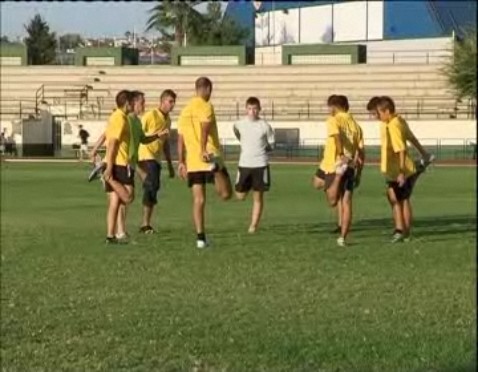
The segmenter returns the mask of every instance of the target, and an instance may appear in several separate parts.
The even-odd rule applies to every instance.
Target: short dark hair
[[[256,97],[249,97],[246,101],[246,106],[249,105],[254,105],[260,108],[261,107],[260,100]]]
[[[196,80],[195,85],[196,90],[204,88],[212,88],[212,82],[209,78],[205,77],[201,77]]]
[[[125,104],[131,101],[131,92],[128,90],[120,90],[122,91],[118,92],[115,99],[116,105],[119,108],[125,106]]]
[[[349,106],[347,97],[342,95],[332,95],[328,97],[327,104],[329,106],[334,106],[342,109],[348,111]]]
[[[146,95],[143,92],[136,90],[130,92],[130,102],[132,102],[140,98],[142,98]]]
[[[388,110],[391,114],[395,113],[395,104],[391,97],[385,96],[379,97],[379,100],[378,100],[376,105],[377,109],[386,110]]]
[[[169,97],[173,98],[175,101],[177,97],[177,95],[174,91],[170,89],[165,89],[161,94],[160,99],[161,101],[166,98]]]
[[[369,111],[373,111],[376,110],[377,106],[378,101],[379,103],[380,97],[376,96],[375,96],[371,98],[367,104],[366,108],[368,112]]]

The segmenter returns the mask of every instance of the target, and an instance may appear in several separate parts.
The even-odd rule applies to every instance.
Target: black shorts
[[[270,169],[268,165],[263,167],[252,168],[240,167],[238,169],[235,187],[235,191],[241,193],[248,193],[251,189],[254,191],[264,192],[269,190],[271,184],[270,173]]]
[[[343,175],[340,181],[339,187],[339,191],[340,195],[344,195],[345,191],[353,192],[354,188],[355,180],[355,170],[352,168],[348,168]],[[324,192],[328,189],[335,179],[336,173],[326,173],[321,169],[319,168],[316,173],[315,176],[323,180],[325,184],[324,187]]]
[[[134,187],[134,170],[129,166],[113,165],[112,176],[113,180],[117,181],[123,185],[128,185]],[[105,191],[108,193],[113,192],[113,190],[107,181],[105,184]]]
[[[215,182],[215,173],[219,172],[229,179],[229,174],[226,167],[222,167],[216,171],[204,171],[192,172],[188,172],[187,176],[188,180],[188,187],[192,187],[192,186],[197,184],[201,185],[212,184]]]
[[[396,181],[387,181],[387,187],[393,189],[397,201],[403,201],[408,199],[411,197],[416,181],[418,178],[419,174],[415,173],[407,178],[404,185],[401,188]]]
[[[153,206],[157,204],[157,195],[160,189],[161,164],[154,160],[144,160],[146,161],[141,161],[137,164],[146,172],[146,178],[143,182],[143,197],[142,202],[144,206]]]

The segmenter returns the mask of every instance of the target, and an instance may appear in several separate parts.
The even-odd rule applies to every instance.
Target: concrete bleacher
[[[219,120],[232,120],[243,114],[243,106],[247,97],[253,95],[262,99],[265,117],[274,120],[319,120],[326,116],[325,99],[332,93],[348,95],[352,111],[359,117],[368,117],[364,107],[372,95],[389,95],[395,98],[399,110],[407,117],[429,119],[448,119],[453,115],[466,119],[470,112],[467,101],[457,104],[439,64],[395,65],[363,65],[333,66],[253,66],[233,67],[213,66],[191,67],[152,66],[102,67],[50,66],[38,66],[18,67],[2,66],[0,86],[2,99],[0,103],[0,120],[18,119],[22,108],[21,116],[34,114],[39,101],[44,101],[67,118],[97,119],[106,117],[114,107],[114,97],[120,89],[138,89],[146,92],[148,108],[156,106],[161,91],[168,88],[178,92],[176,115],[193,94],[195,78],[208,75],[214,83],[213,101]]]

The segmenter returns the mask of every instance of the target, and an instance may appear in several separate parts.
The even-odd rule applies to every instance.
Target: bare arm
[[[178,173],[180,178],[185,179],[186,177],[187,169],[185,164],[185,160],[184,156],[185,152],[184,140],[182,135],[178,133],[177,153],[178,151]]]
[[[413,133],[410,131],[408,134],[408,139],[410,143],[414,146],[423,158],[426,158],[428,155],[427,151],[425,150]]]
[[[207,158],[207,149],[206,147],[211,125],[211,122],[202,122],[201,125],[201,142],[200,140],[201,149],[202,153],[205,158]]]
[[[97,141],[94,145],[90,153],[91,158],[93,158],[96,156],[99,149],[104,143],[106,139],[106,135],[104,131],[103,134],[99,137]]]
[[[233,130],[234,134],[236,138],[240,141],[240,133],[237,128],[235,124],[234,123]]]

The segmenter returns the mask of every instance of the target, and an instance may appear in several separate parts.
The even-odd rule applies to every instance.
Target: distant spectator
[[[85,129],[84,130],[82,125],[79,125],[79,131],[78,138],[79,136],[81,142],[80,147],[79,156],[79,160],[82,161],[83,159],[83,155],[85,155],[85,158],[88,159],[88,142],[89,134]]]
[[[8,155],[17,156],[17,153],[16,144],[14,140],[13,135],[7,135],[7,133],[6,129],[2,132],[2,136],[4,139],[4,144],[5,154]]]

